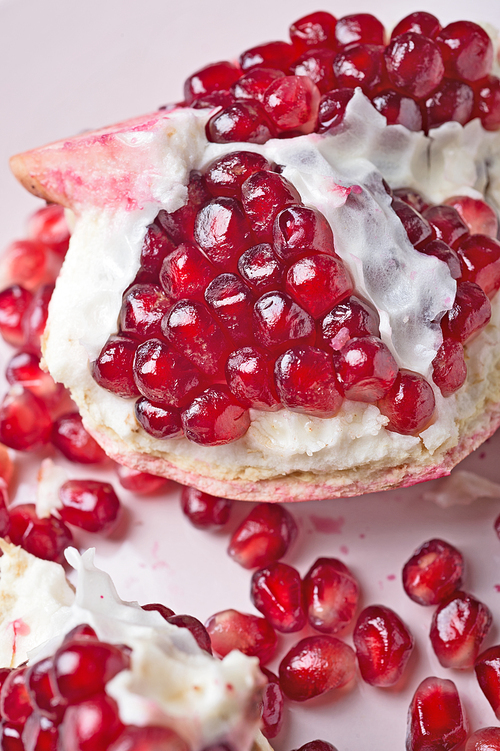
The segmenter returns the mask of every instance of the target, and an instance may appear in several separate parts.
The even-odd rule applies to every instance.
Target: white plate
[[[241,50],[263,41],[286,37],[288,24],[318,6],[302,1],[255,0],[250,4],[225,0],[186,0],[178,5],[170,0],[144,0],[140,3],[120,0],[88,0],[79,4],[62,0],[3,0],[0,4],[0,98],[2,104],[0,190],[2,205],[0,245],[23,235],[25,217],[39,203],[18,186],[5,167],[9,154],[153,109],[162,103],[182,98],[182,82],[187,75],[208,62],[237,56]],[[432,483],[416,487],[347,500],[304,503],[290,508],[300,526],[299,541],[285,559],[303,574],[319,555],[340,557],[360,579],[363,606],[377,602],[394,608],[412,629],[417,645],[402,686],[389,690],[374,689],[358,681],[353,689],[299,705],[287,704],[285,728],[273,744],[277,751],[287,751],[319,736],[335,744],[340,751],[401,751],[404,746],[407,707],[417,683],[428,674],[453,678],[460,689],[472,729],[497,723],[472,674],[442,669],[429,646],[428,633],[432,609],[421,608],[405,597],[399,577],[403,563],[424,540],[440,536],[462,549],[467,561],[465,588],[487,603],[500,623],[500,543],[493,529],[493,521],[500,512],[500,498],[445,510],[421,499]],[[103,540],[90,535],[78,535],[77,542],[83,546],[98,545],[97,562],[113,576],[123,599],[164,602],[178,612],[189,612],[204,621],[217,610],[230,607],[253,612],[249,597],[250,574],[231,561],[225,552],[228,532],[209,534],[195,530],[180,514],[178,488],[172,485],[167,492],[146,500],[120,490],[112,470],[85,470],[58,459],[75,476],[111,477],[131,515],[126,539]],[[500,436],[495,436],[462,466],[500,483]],[[470,0],[457,0],[453,3],[432,1],[418,6],[439,15],[443,22],[471,16]],[[19,499],[33,501],[37,457],[19,457]],[[389,26],[415,8],[410,0],[378,4],[381,19]],[[497,0],[475,0],[473,17],[500,25],[500,12]],[[250,510],[246,504],[236,504],[229,530]],[[360,0],[352,11],[372,11],[373,2]],[[280,639],[280,654],[299,637],[292,635]],[[498,625],[494,625],[485,646],[499,642]],[[339,17],[345,9],[339,2],[327,8]],[[3,363],[11,353],[4,345],[0,351]]]

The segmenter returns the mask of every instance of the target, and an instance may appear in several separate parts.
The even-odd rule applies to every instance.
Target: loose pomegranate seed
[[[187,358],[173,350],[163,339],[151,339],[138,346],[134,361],[134,378],[139,392],[149,400],[158,403],[171,405],[172,407],[183,408],[203,389],[204,379],[201,373]]]
[[[336,55],[333,66],[333,71],[339,87],[344,88],[350,88],[361,87],[365,93],[372,91],[382,81],[383,65],[383,47],[370,44],[355,43],[343,47]]]
[[[433,15],[427,12],[417,11],[410,14],[401,20],[394,28],[391,35],[391,40],[403,33],[412,32],[428,37],[433,38],[439,33],[441,26],[438,19]]]
[[[225,334],[213,315],[209,310],[207,306],[199,302],[187,300],[182,300],[173,307],[168,315],[163,320],[162,327],[164,335],[174,347],[196,366],[206,375],[216,375],[222,372],[229,347]]]
[[[353,292],[353,283],[350,275],[341,259],[335,256],[313,254],[292,263],[287,272],[285,288],[288,293],[296,302],[316,319],[321,317],[330,309]]]
[[[276,675],[266,668],[260,668],[268,681],[263,693],[261,709],[262,728],[262,732],[267,739],[274,738],[280,732],[283,722],[284,697]]]
[[[205,299],[208,305],[233,342],[237,345],[249,344],[253,341],[252,326],[252,321],[254,297],[250,289],[237,274],[225,273],[216,277],[208,286],[205,292]]]
[[[448,25],[441,30],[436,39],[441,51],[447,72],[450,76],[459,78],[468,82],[479,81],[489,74],[493,61],[493,44],[487,32],[477,24],[469,21],[458,21]]]
[[[283,277],[283,266],[274,252],[272,246],[267,243],[261,243],[250,248],[241,255],[238,261],[238,271],[243,278],[256,293],[261,294],[281,286]]]
[[[302,745],[297,751],[337,751],[336,747],[335,747],[330,743],[324,740],[316,739],[317,740],[310,741]]]
[[[318,11],[302,17],[289,26],[289,33],[291,41],[297,56],[309,50],[320,48],[328,48],[333,49],[336,45],[335,28],[337,23],[335,17],[328,12]]]
[[[425,254],[434,256],[446,263],[449,268],[451,276],[455,279],[459,279],[462,274],[460,259],[457,252],[443,241],[435,238],[423,246],[419,247],[419,251]]]
[[[288,206],[300,202],[300,195],[294,187],[278,173],[267,171],[260,171],[251,175],[243,184],[241,189],[243,206],[252,226],[252,230],[259,242],[273,242],[273,226],[275,218],[280,211]]]
[[[471,235],[480,234],[496,238],[498,233],[498,219],[494,209],[483,200],[464,195],[454,196],[446,200],[445,204],[451,206],[456,209],[462,219],[467,226]]]
[[[36,711],[44,714],[59,723],[62,719],[67,703],[58,692],[55,677],[52,658],[46,658],[28,667],[26,674],[26,684],[31,703]]]
[[[184,96],[185,100],[188,105],[192,104],[195,100],[207,94],[221,90],[227,90],[239,77],[241,73],[238,67],[231,63],[226,61],[222,61],[208,65],[190,76],[184,83]]]
[[[141,606],[142,609],[146,611],[155,611],[159,612],[162,617],[166,620],[171,616],[175,615],[174,611],[167,607],[159,603],[150,603],[145,605]]]
[[[334,73],[333,64],[336,54],[333,49],[313,49],[301,55],[296,62],[291,71],[296,76],[304,76],[309,78],[317,87],[321,94],[324,94],[337,86],[337,82]]]
[[[175,246],[160,226],[156,224],[152,224],[148,228],[142,245],[140,261],[141,267],[146,272],[158,277],[163,261],[167,255],[173,251]]]
[[[331,356],[322,350],[310,347],[297,347],[287,350],[277,359],[275,367],[275,375],[276,387],[282,404],[292,411],[315,415],[322,418],[327,418],[335,416],[342,405],[343,399],[338,383],[333,362]]]
[[[347,105],[353,96],[355,91],[351,88],[341,88],[328,92],[322,96],[319,106],[317,132],[323,133],[334,129],[343,122]]]
[[[74,462],[85,464],[91,464],[104,462],[107,458],[106,453],[89,433],[83,427],[81,416],[76,412],[62,414],[53,424],[51,439],[53,444],[65,457]]]
[[[323,633],[334,634],[342,630],[352,622],[357,606],[359,594],[359,586],[351,571],[339,559],[321,557],[316,560],[307,573],[303,581],[303,587],[306,611],[309,622],[313,628]]]
[[[480,81],[477,85],[476,94],[476,106],[474,115],[480,117],[482,125],[487,131],[497,131],[500,127],[500,79],[495,76],[488,76],[484,81]]]
[[[393,190],[393,197],[400,199],[414,208],[418,212],[422,214],[430,205],[419,192],[409,188],[401,188]]]
[[[254,68],[241,77],[231,88],[232,94],[239,100],[254,100],[262,104],[265,92],[271,83],[278,78],[284,77],[284,72],[280,70],[271,68]],[[269,169],[269,164],[264,164],[257,169]],[[260,155],[255,154],[256,157]],[[265,161],[263,157],[260,158]]]
[[[138,422],[146,432],[156,438],[161,439],[180,437],[183,433],[181,421],[180,412],[176,409],[163,405],[154,404],[142,397],[136,401],[134,408],[135,416]]]
[[[48,306],[55,286],[48,284],[39,288],[34,294],[33,298],[26,311],[22,323],[26,348],[40,355],[41,353],[41,338],[45,328],[48,315]]]
[[[130,649],[95,640],[74,640],[65,643],[55,653],[53,667],[57,688],[62,697],[72,704],[76,704],[97,694],[102,693],[107,682],[120,672],[130,667]]]
[[[0,722],[0,746],[3,751],[25,751],[24,745],[21,738],[23,727],[22,725],[11,723],[6,721]]]
[[[253,327],[256,343],[277,354],[286,349],[291,345],[312,344],[315,338],[315,328],[314,319],[288,295],[282,292],[268,292],[260,297],[255,304],[253,316]]]
[[[355,674],[355,654],[351,647],[335,637],[326,635],[307,637],[298,642],[285,656],[279,665],[279,676],[281,688],[287,697],[295,701],[304,701],[336,688],[341,688],[350,682]]]
[[[195,240],[213,263],[226,269],[236,264],[237,259],[242,252],[252,245],[250,228],[246,217],[243,212],[241,205],[236,199],[222,196],[212,200],[199,211],[195,221],[194,234]]]
[[[293,517],[282,504],[262,503],[255,506],[234,532],[231,538],[228,548],[228,554],[239,564],[248,569],[267,566],[283,557],[297,536],[297,526]]]
[[[18,384],[31,392],[41,399],[49,409],[55,408],[63,397],[64,391],[62,384],[56,384],[52,377],[46,372],[41,369],[39,356],[31,352],[21,351],[14,355],[7,364],[5,372],[5,377],[9,384],[13,385]]]
[[[234,649],[238,649],[244,654],[258,657],[261,664],[267,663],[273,656],[276,648],[277,640],[276,634],[270,624],[264,618],[245,613],[241,613],[233,609],[229,609],[217,613],[210,617],[205,625],[209,634],[213,651],[220,657],[224,657]]]
[[[174,614],[166,618],[167,622],[180,628],[186,628],[192,634],[200,648],[212,655],[212,650],[210,637],[206,628],[200,621],[192,616],[183,614],[178,615]]]
[[[229,519],[233,503],[231,500],[224,498],[212,495],[192,487],[183,486],[181,496],[181,507],[183,512],[194,526],[200,529],[208,529],[219,528],[225,525]]]
[[[34,713],[27,720],[22,731],[22,740],[25,751],[58,751],[58,742],[59,736],[57,724],[51,719],[45,716]]]
[[[459,342],[449,339],[444,339],[432,363],[433,371],[433,381],[439,388],[444,397],[449,396],[458,391],[465,382],[467,375],[467,368],[465,360],[463,345]]]
[[[433,417],[435,406],[435,398],[431,386],[420,374],[404,370],[400,370],[391,388],[377,404],[381,413],[389,418],[389,422],[386,426],[386,429],[405,435],[417,435],[429,425]]]
[[[139,495],[146,495],[154,493],[163,488],[168,481],[164,478],[121,465],[117,465],[116,468],[118,479],[122,487]]]
[[[277,254],[285,261],[293,261],[306,254],[317,253],[335,256],[333,233],[331,227],[326,218],[322,213],[315,209],[299,205],[292,205],[280,212],[276,218],[273,231],[274,248]]]
[[[433,237],[433,232],[430,223],[415,209],[409,204],[395,196],[392,201],[391,205],[393,209],[402,223],[410,241],[415,247],[419,248],[426,245]]]
[[[3,254],[2,265],[8,278],[12,284],[20,285],[31,292],[43,284],[54,283],[58,275],[62,261],[62,257],[45,245],[37,241],[28,239],[15,241],[8,246]]]
[[[352,295],[334,307],[322,320],[320,324],[320,337],[321,345],[333,351],[339,351],[352,338],[374,336],[379,338],[379,317],[375,308],[356,296]]]
[[[263,106],[275,129],[280,132],[292,131],[296,134],[308,134],[313,132],[315,128],[320,98],[320,91],[310,78],[301,75],[276,78],[270,85],[263,96]]]
[[[477,679],[480,687],[486,697],[498,719],[500,715],[500,645],[495,645],[484,651],[477,657],[474,667]]]
[[[193,235],[195,219],[199,210],[211,197],[205,185],[204,177],[198,172],[191,171],[187,188],[187,202],[177,210],[171,213],[161,210],[158,215],[155,221],[164,229],[175,244],[193,241]]]
[[[15,724],[23,724],[33,711],[27,689],[26,684],[26,667],[22,667],[11,671],[4,681],[0,693],[0,712],[2,719],[6,720]]]
[[[236,151],[219,158],[209,166],[205,174],[206,187],[215,197],[222,196],[239,198],[241,194],[241,186],[246,179],[256,172],[270,169],[270,165],[264,157],[256,152],[246,151]],[[255,71],[254,75],[263,71]]]
[[[56,204],[50,204],[36,211],[29,219],[27,228],[29,237],[42,243],[58,253],[60,256],[64,256],[68,248],[70,236],[68,226],[66,221],[64,207]]]
[[[33,298],[32,292],[16,284],[6,288],[0,292],[0,334],[7,343],[17,347],[23,347],[25,342],[25,334],[23,328],[23,320],[28,310]]]
[[[185,740],[178,735],[173,729],[163,726],[151,726],[141,727],[127,726],[110,748],[110,751],[191,751]]]
[[[398,366],[388,347],[377,337],[370,336],[350,339],[338,352],[334,352],[333,359],[338,380],[345,396],[351,400],[373,403],[387,394],[395,382],[398,372]]]
[[[9,513],[7,507],[7,501],[8,499],[6,489],[2,481],[0,484],[0,536],[4,537],[8,534],[10,525],[10,520]],[[2,675],[0,672],[0,689],[2,684],[1,681]]]
[[[145,339],[156,336],[161,335],[161,320],[170,307],[170,303],[158,285],[150,284],[134,284],[124,293],[122,305],[119,316],[119,325],[120,333],[141,339]]]
[[[10,521],[9,536],[12,543],[20,546],[29,553],[39,558],[62,563],[64,550],[72,543],[72,534],[63,521],[51,515],[42,519],[37,518],[34,504],[23,504],[10,509]]]
[[[440,84],[445,72],[445,68],[440,50],[437,44],[431,39],[414,32],[406,32],[393,39],[386,48],[384,54],[387,72],[391,83],[402,93],[419,99],[430,95]]]
[[[488,608],[482,603],[466,593],[461,591],[456,591],[441,602],[433,616],[430,632],[431,643],[440,663],[444,667],[451,667],[459,669],[465,669],[473,666],[481,647],[482,643],[490,628],[492,621],[492,615]]]
[[[455,247],[464,240],[469,233],[467,226],[463,221],[458,213],[452,206],[442,205],[428,207],[424,212],[423,215],[433,228],[437,238],[442,240],[450,246]]]
[[[245,406],[266,411],[278,411],[281,407],[274,380],[274,358],[258,348],[252,347],[244,347],[231,353],[226,363],[226,379],[230,390],[239,402]]]
[[[286,564],[279,562],[275,562],[264,568],[258,570],[252,575],[250,596],[253,604],[264,616],[269,623],[278,631],[286,633],[298,631],[302,629],[306,621],[304,609],[300,575],[297,570]]]
[[[240,439],[246,432],[250,424],[250,417],[248,412],[234,397],[226,385],[217,385],[207,389],[194,399],[181,415],[182,426],[186,437],[196,443],[203,445],[221,445]]]
[[[500,287],[500,242],[493,238],[482,234],[474,234],[469,236],[458,246],[458,254],[461,260],[462,280],[474,282],[480,286],[487,296],[491,297]]]
[[[115,524],[121,505],[119,500],[112,486],[108,483],[86,479],[84,480],[70,480],[64,483],[59,490],[59,498],[63,505],[58,511],[64,522],[71,524],[90,532],[100,532],[109,531]]]
[[[336,24],[335,33],[336,38],[339,45],[344,46],[358,42],[366,44],[382,45],[384,42],[384,28],[380,21],[373,15],[365,13],[358,13],[345,16],[339,19]]]
[[[216,143],[246,142],[259,144],[263,144],[273,136],[272,127],[263,108],[258,102],[251,100],[239,100],[221,110],[211,117],[206,126],[206,134],[209,141]]]
[[[374,106],[386,119],[388,125],[400,124],[404,126],[409,130],[416,132],[422,130],[422,112],[417,102],[409,97],[407,97],[398,92],[390,90],[385,90],[373,97],[372,102]]]
[[[364,609],[358,617],[353,634],[353,639],[360,670],[363,680],[371,685],[387,687],[396,684],[405,668],[412,652],[414,644],[413,638],[407,627],[395,612],[384,606],[373,605]]]
[[[240,55],[240,63],[242,71],[247,71],[258,67],[279,69],[286,73],[290,67],[295,56],[295,50],[291,44],[279,41],[275,41],[260,45],[247,50]]]
[[[500,727],[486,727],[478,730],[471,734],[467,740],[464,751],[498,751],[500,748]]]
[[[109,696],[103,693],[67,708],[63,722],[60,727],[60,745],[67,751],[108,751],[109,747],[118,737],[124,728],[120,720],[116,702]]]
[[[470,86],[460,81],[444,78],[440,85],[425,102],[427,127],[430,129],[438,126],[446,122],[455,121],[464,125],[472,119],[474,104],[474,92]]]
[[[168,298],[173,302],[179,301],[188,298],[194,300],[203,300],[204,291],[209,283],[217,274],[215,268],[201,251],[194,245],[187,243],[182,243],[163,260],[159,275],[160,284]]]
[[[124,398],[133,398],[139,394],[134,378],[133,363],[138,342],[123,336],[111,336],[105,344],[96,360],[91,363],[91,372],[94,379],[101,387]]]
[[[412,699],[409,710],[406,743],[406,751],[452,751],[460,746],[467,737],[467,730],[465,717],[457,689],[452,681],[435,677],[428,677],[420,683]]]
[[[15,385],[4,397],[0,405],[0,442],[11,448],[21,451],[35,450],[49,442],[52,428],[52,420],[47,407],[43,401],[30,391]]]
[[[441,322],[444,337],[454,339],[464,344],[486,326],[491,317],[491,306],[488,299],[482,289],[475,282],[466,281],[458,283],[453,308],[446,313]]]

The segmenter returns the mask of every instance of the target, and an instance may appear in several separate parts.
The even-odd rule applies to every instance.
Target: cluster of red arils
[[[362,679],[373,686],[397,688],[413,649],[413,638],[408,627],[394,611],[383,605],[370,605],[357,614],[359,586],[351,571],[337,558],[318,558],[303,578],[293,566],[281,562],[297,535],[296,523],[287,508],[278,504],[256,505],[232,533],[228,548],[229,555],[243,567],[255,570],[251,578],[250,597],[260,616],[229,609],[215,614],[206,623],[214,652],[223,657],[233,648],[257,656],[264,666],[275,654],[277,644],[276,631],[286,633],[313,630],[317,634],[304,636],[281,660],[278,676],[263,667],[267,679],[262,712],[264,733],[271,739],[282,728],[284,700],[304,701],[352,682],[356,674],[356,662]],[[402,568],[403,589],[413,601],[424,606],[437,606],[432,618],[429,636],[435,654],[443,668],[475,671],[479,685],[500,720],[500,644],[481,651],[483,642],[491,627],[492,617],[487,606],[462,589],[464,574],[464,557],[454,546],[440,539],[431,539],[417,549]],[[429,676],[417,687],[409,710],[406,751],[454,751],[467,739],[467,724],[458,691],[452,680]],[[217,528],[228,522],[232,502],[186,487],[182,495],[183,512],[199,528]],[[466,751],[500,750],[500,728],[483,728],[469,736]],[[353,625],[353,649],[337,635]],[[223,505],[225,512],[221,522],[220,509]],[[480,745],[488,740],[492,746]]]
[[[380,338],[378,312],[357,293],[345,264],[335,251],[333,232],[322,213],[303,204],[297,190],[260,153],[237,151],[215,160],[203,175],[192,172],[186,205],[171,214],[161,210],[145,236],[138,275],[124,295],[116,334],[108,340],[91,369],[98,384],[122,397],[135,399],[135,414],[140,425],[152,436],[160,439],[184,435],[200,445],[219,445],[241,438],[250,427],[249,408],[272,412],[284,408],[322,418],[335,417],[345,399],[376,404],[389,419],[388,429],[407,435],[420,433],[432,420],[436,401],[430,384],[419,374],[399,369],[389,348]],[[482,200],[457,195],[442,205],[431,205],[413,190],[396,190],[391,204],[416,249],[446,262],[458,285],[454,306],[441,320],[444,341],[433,362],[434,381],[445,397],[455,393],[465,382],[466,368],[463,346],[490,321],[490,298],[500,286],[500,246],[496,213]]]
[[[325,133],[342,123],[347,105],[356,87],[360,87],[378,111],[387,118],[388,124],[400,124],[413,131],[429,130],[449,121],[455,121],[463,125],[478,117],[486,130],[500,129],[500,79],[491,74],[494,52],[492,41],[484,29],[471,21],[457,21],[443,28],[435,16],[426,12],[411,13],[396,25],[387,45],[383,24],[371,14],[359,13],[336,19],[328,12],[319,11],[303,17],[290,26],[290,42],[275,41],[259,45],[243,52],[237,63],[222,61],[206,66],[189,77],[184,84],[184,105],[196,108],[218,108],[207,123],[207,139],[218,143],[239,142],[263,143],[274,137],[286,137],[314,132]]]

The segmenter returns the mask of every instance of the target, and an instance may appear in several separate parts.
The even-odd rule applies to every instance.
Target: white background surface
[[[7,160],[10,154],[156,108],[161,104],[181,98],[184,77],[206,63],[236,56],[246,48],[271,39],[286,39],[288,24],[319,7],[315,2],[256,0],[250,3],[232,1],[112,0],[0,0],[0,193],[1,201],[0,244],[23,235],[24,218],[39,203],[21,189],[8,172]],[[497,723],[472,674],[442,670],[433,654],[427,636],[432,610],[418,607],[405,596],[400,583],[400,568],[418,545],[432,537],[440,536],[462,549],[467,561],[466,587],[493,610],[496,620],[485,647],[500,641],[500,544],[491,525],[500,511],[500,498],[443,510],[421,499],[428,485],[355,499],[296,505],[292,508],[300,527],[299,541],[285,559],[304,574],[319,555],[340,557],[361,580],[362,606],[379,602],[394,608],[413,630],[417,646],[402,686],[384,691],[357,682],[354,688],[300,705],[288,705],[285,728],[273,744],[278,751],[288,751],[318,736],[330,741],[341,751],[403,751],[407,708],[416,685],[427,674],[453,678],[458,685],[473,729]],[[173,485],[165,495],[141,501],[122,491],[121,496],[130,511],[127,538],[103,541],[88,535],[77,540],[83,545],[98,545],[98,562],[115,577],[120,596],[141,602],[162,601],[178,612],[189,612],[204,621],[216,611],[230,606],[253,612],[248,596],[250,574],[229,560],[225,551],[228,533],[206,534],[193,529],[179,511],[178,490]],[[438,14],[444,23],[463,17],[500,23],[500,7],[497,0],[443,2],[422,2],[419,7]],[[467,468],[500,483],[499,435],[465,463]],[[36,458],[18,460],[19,498],[33,501]],[[381,19],[390,26],[416,7],[410,0],[376,4]],[[338,16],[348,11],[373,11],[373,3],[361,0],[349,9],[337,2],[323,7]],[[250,508],[244,504],[236,504],[230,530]],[[299,637],[292,635],[280,641],[280,654]],[[66,465],[75,478],[86,473],[78,467]],[[10,354],[4,346],[0,355],[4,361]],[[92,476],[114,473],[94,470]]]

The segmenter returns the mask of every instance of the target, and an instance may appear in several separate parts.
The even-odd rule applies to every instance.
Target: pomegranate
[[[407,751],[423,751],[429,749],[452,751],[460,746],[467,737],[467,725],[459,695],[456,687],[452,680],[430,677],[423,680],[418,687],[414,695],[409,709],[406,745]]]

